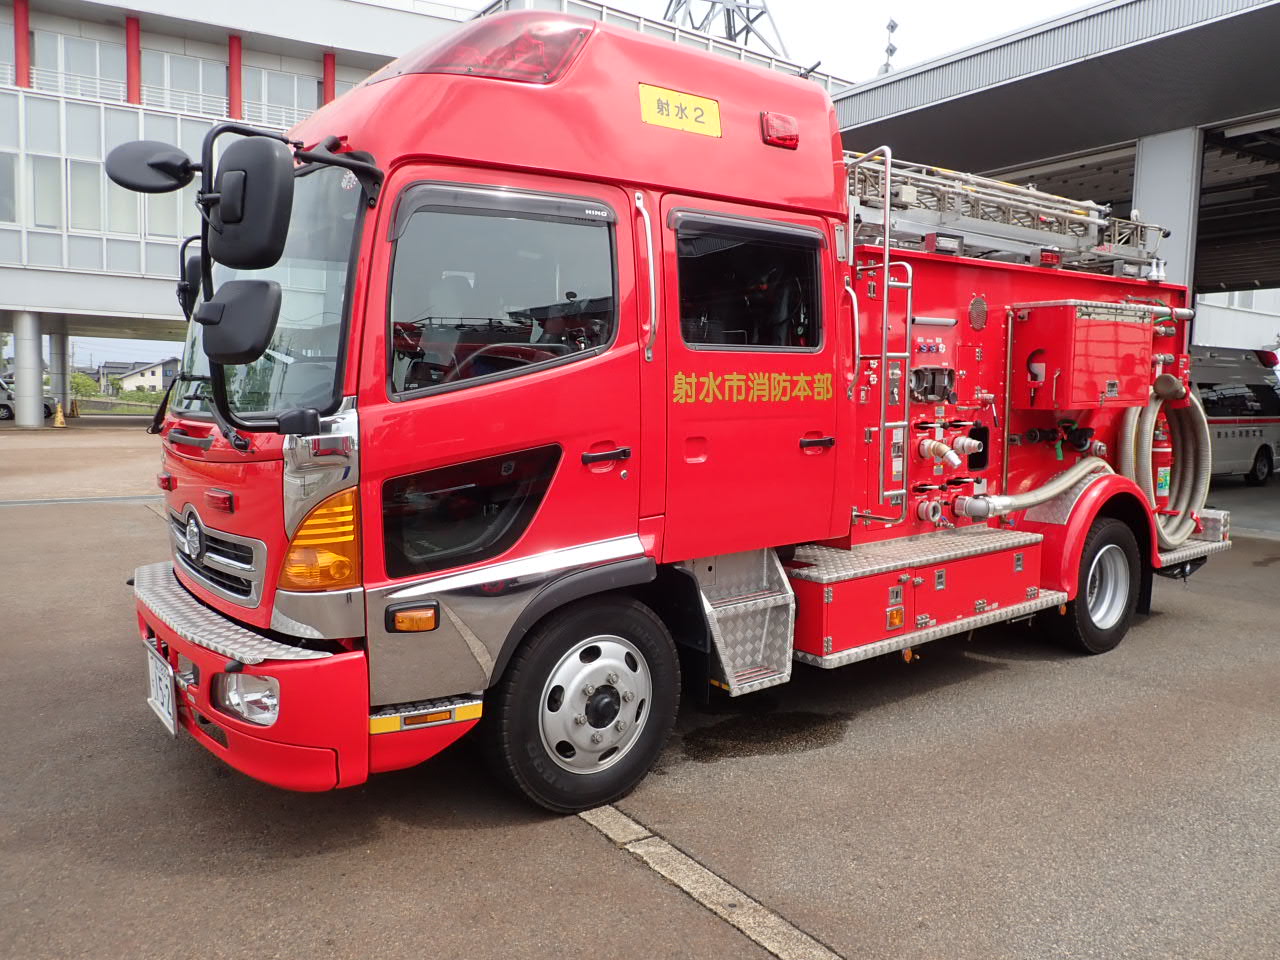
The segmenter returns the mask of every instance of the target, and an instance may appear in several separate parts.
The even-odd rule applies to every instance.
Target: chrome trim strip
[[[286,435],[283,445],[283,483],[284,525],[287,536],[292,537],[310,509],[326,497],[359,483],[359,423],[355,397],[345,397],[336,413],[322,421],[322,433],[313,437]]]
[[[388,594],[388,600],[410,599],[432,593],[440,593],[493,582],[550,573],[561,569],[643,556],[644,548],[639,536],[633,535],[561,549],[503,562],[460,573],[418,582]]]
[[[271,623],[271,629],[307,639],[325,639],[332,640],[364,637],[365,631],[365,608],[363,587],[340,591],[302,592],[279,590],[275,592]]]

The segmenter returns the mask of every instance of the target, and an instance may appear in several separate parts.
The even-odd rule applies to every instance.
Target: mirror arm
[[[368,154],[341,154],[335,152],[335,148],[341,144],[341,139],[331,135],[311,150],[295,149],[295,156],[299,161],[319,163],[336,166],[350,170],[355,174],[368,196],[371,207],[375,204],[386,174],[373,162],[358,158]]]

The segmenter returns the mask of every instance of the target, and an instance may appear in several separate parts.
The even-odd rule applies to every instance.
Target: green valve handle
[[[1061,461],[1063,460],[1062,438],[1055,443],[1055,450],[1056,460]]]

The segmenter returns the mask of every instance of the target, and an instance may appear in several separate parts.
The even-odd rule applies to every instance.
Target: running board
[[[1163,570],[1191,560],[1228,550],[1232,547],[1232,542],[1228,540],[1214,542],[1190,539],[1182,546],[1168,552],[1159,554],[1160,565],[1159,569]]]
[[[1040,610],[1068,603],[1068,596],[1065,592],[1042,589],[1035,599],[882,640],[854,647],[824,656],[820,656],[797,650],[794,654],[795,659],[804,663],[826,669],[831,669],[923,644],[941,638],[967,632],[971,630],[1027,616]]]

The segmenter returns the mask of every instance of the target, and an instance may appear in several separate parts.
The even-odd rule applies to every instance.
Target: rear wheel
[[[0,404],[0,421],[10,420],[15,416],[11,407],[4,404]]]
[[[52,408],[46,404],[43,407],[43,415],[46,420],[52,417],[54,412]]]
[[[635,788],[655,762],[674,724],[679,700],[680,677],[675,646],[663,622],[647,607],[622,595],[608,595],[581,601],[549,616],[523,641],[497,687],[486,697],[485,750],[497,775],[539,805],[556,812],[571,813],[614,801]]]
[[[1134,535],[1126,524],[1113,518],[1102,517],[1095,521],[1086,537],[1080,563],[1076,596],[1067,606],[1066,615],[1049,619],[1053,629],[1068,646],[1086,654],[1098,654],[1112,650],[1122,641],[1132,622],[1140,587],[1141,560]]]
[[[1272,457],[1269,451],[1265,448],[1259,448],[1249,472],[1245,474],[1245,483],[1251,486],[1261,486],[1266,484],[1272,475],[1274,467]]]

